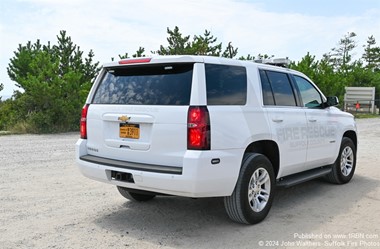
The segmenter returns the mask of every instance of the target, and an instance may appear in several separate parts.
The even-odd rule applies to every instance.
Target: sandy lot
[[[177,197],[159,197],[148,203],[135,203],[127,201],[119,194],[114,186],[96,182],[82,176],[76,166],[74,160],[74,145],[79,135],[73,133],[54,135],[22,135],[0,136],[0,248],[264,248],[268,247],[275,248],[371,248],[380,247],[380,140],[380,119],[357,120],[360,140],[356,173],[352,181],[346,185],[334,185],[318,180],[313,181],[277,192],[271,212],[264,222],[253,226],[236,224],[229,220],[224,210],[222,199],[218,198],[204,199],[192,199]]]

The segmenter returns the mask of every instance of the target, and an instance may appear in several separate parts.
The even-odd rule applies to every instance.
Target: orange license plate
[[[140,135],[140,128],[138,124],[120,124],[120,130],[119,134],[120,138],[124,138],[139,139]]]

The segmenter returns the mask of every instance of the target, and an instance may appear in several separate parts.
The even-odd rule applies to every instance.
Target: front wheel
[[[275,188],[275,180],[274,171],[271,162],[264,155],[253,153],[247,153],[243,159],[242,166],[236,186],[232,195],[224,198],[224,203],[226,211],[230,218],[236,222],[248,224],[254,224],[263,220],[267,215],[272,205]]]
[[[338,157],[335,162],[332,166],[332,170],[327,176],[327,180],[333,183],[340,184],[344,184],[350,181],[354,174],[356,166],[356,148],[353,142],[350,138],[343,137]]]

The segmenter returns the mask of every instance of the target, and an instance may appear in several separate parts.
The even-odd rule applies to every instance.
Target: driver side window
[[[318,108],[322,107],[322,103],[323,103],[321,95],[311,83],[305,79],[299,76],[293,75],[299,90],[302,98],[303,106],[310,108]]]

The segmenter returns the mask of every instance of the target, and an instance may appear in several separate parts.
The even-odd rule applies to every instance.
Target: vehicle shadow
[[[378,190],[380,181],[362,176],[356,174],[350,183],[343,185],[335,185],[319,180],[315,180],[286,189],[278,189],[275,198],[272,208],[267,218],[259,224],[252,226],[238,224],[231,221],[225,212],[222,198],[206,198],[196,199],[177,197],[158,197],[149,202],[142,203],[126,201],[113,212],[106,213],[94,220],[95,224],[105,230],[121,235],[121,240],[124,235],[149,242],[157,246],[169,246],[179,248],[201,247],[238,248],[248,247],[247,240],[253,245],[249,248],[256,248],[259,241],[265,241],[269,240],[282,241],[294,240],[294,234],[313,231],[333,220],[336,216],[343,215],[353,208],[357,207],[371,190]]]

